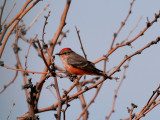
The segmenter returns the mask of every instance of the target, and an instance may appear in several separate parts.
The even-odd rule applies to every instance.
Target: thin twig
[[[160,84],[157,89],[154,91],[153,92],[153,93],[146,104],[142,109],[136,116],[136,120],[138,120],[146,114],[156,106],[154,106],[156,101],[156,100],[160,94]],[[157,106],[159,104],[158,102]]]
[[[37,34],[33,40],[30,41],[30,42],[27,53],[25,57],[25,70],[27,70],[27,60],[28,56],[31,46],[34,41],[35,38],[36,39],[38,35]]]
[[[86,102],[83,94],[79,95],[78,97],[81,103],[82,111],[86,106]],[[87,120],[88,118],[88,111],[86,109],[85,112],[81,115],[83,115],[83,120]],[[77,87],[77,91],[78,91],[82,90],[80,85],[75,86]]]
[[[9,37],[11,34],[13,30],[19,22],[29,10],[30,10],[40,1],[38,0],[37,0],[33,3],[20,14],[17,18],[18,18],[11,27],[6,36],[5,37],[4,42],[2,44],[0,51],[0,59],[2,55],[7,42]],[[3,39],[4,35],[5,34],[7,29],[8,29],[8,24],[5,30],[4,28],[4,33],[3,31],[0,37],[0,43],[2,39]],[[27,0],[26,4],[28,5],[32,0]]]
[[[32,0],[27,0],[26,2],[17,15],[15,16],[14,17],[9,23],[7,23],[5,28],[2,32],[0,36],[0,43],[1,43],[3,38],[5,35],[9,27],[16,21],[26,8],[29,4],[30,2],[31,4]],[[19,21],[13,26],[15,27],[18,23]],[[12,29],[13,29],[13,28],[12,27]],[[11,32],[12,32],[12,31],[11,30]],[[9,34],[8,33],[8,35],[9,35]]]
[[[112,41],[112,43],[110,49],[110,50],[113,49],[113,46],[116,39],[121,30],[126,23],[126,22],[128,19],[132,11],[132,7],[135,1],[136,0],[132,0],[131,4],[130,2],[130,7],[127,15],[124,21],[122,22],[120,27],[116,33],[114,33],[114,37]]]
[[[48,4],[42,9],[44,10],[41,10],[41,11],[35,18],[32,22],[28,27],[26,30],[28,31],[37,20],[40,16],[47,8],[48,7],[50,6],[50,3],[46,3]]]
[[[126,65],[125,64],[124,69],[122,79],[121,79],[119,84],[116,90],[115,91],[114,97],[112,105],[112,107],[109,114],[106,118],[106,120],[109,120],[111,116],[114,111],[116,101],[118,92],[126,76],[125,73],[126,75],[126,70],[128,67],[131,59],[128,59],[128,61]]]
[[[11,108],[7,117],[7,120],[8,120],[10,116],[14,106],[15,106],[15,103],[13,101]]]
[[[49,89],[49,90],[56,99],[58,100],[58,98],[57,97],[51,89],[51,87],[55,86],[52,84],[48,86],[45,88]]]
[[[0,32],[1,34],[2,27],[1,23],[3,14],[3,12],[6,2],[6,0],[4,0],[3,4],[4,5],[0,6],[1,7],[0,20]],[[2,2],[2,1],[1,0],[1,2]]]
[[[157,14],[155,14],[155,17],[151,22],[147,23],[146,27],[136,36],[134,38],[127,42],[122,44],[118,44],[104,56],[93,62],[94,63],[95,63],[99,62],[103,60],[107,57],[108,57],[115,51],[119,48],[127,45],[132,45],[130,44],[136,40],[145,33],[148,29],[150,27],[156,22],[157,22],[157,19],[160,18],[160,12]]]
[[[61,45],[63,38],[67,37],[67,32],[68,34],[69,30],[64,31],[66,32],[61,32],[61,37],[57,42],[57,44]]]
[[[85,111],[86,113],[86,111],[89,107],[94,101],[98,94],[101,87],[102,87],[103,83],[101,83],[97,89],[97,90],[94,96],[91,101],[86,105],[88,106],[85,106],[85,107],[78,117],[77,116],[77,120],[79,120],[84,113]]]
[[[18,68],[23,69],[23,67],[22,67],[18,52],[18,31],[19,33],[18,28],[18,24],[16,27],[16,36],[15,41],[12,47],[13,47],[14,52],[16,57],[17,63]],[[25,86],[27,83],[28,85],[27,77],[25,73],[23,72],[21,72],[23,76]],[[28,89],[27,89],[25,89],[26,97],[27,100],[30,96],[29,91]],[[32,113],[33,111],[34,110],[30,108],[32,108],[30,104],[28,102],[28,107],[29,113]]]
[[[8,69],[19,71],[21,71],[27,73],[32,73],[35,74],[33,73],[40,74],[49,74],[49,72],[43,72],[31,71],[22,69],[18,69],[10,67],[6,65],[2,66]],[[59,73],[65,73],[63,72],[56,72]]]
[[[13,10],[16,4],[16,2],[15,2],[12,7],[5,19],[2,23],[2,25],[4,25],[7,19]]]
[[[35,41],[38,43],[39,49],[40,49],[42,58],[49,71],[52,75],[54,78],[55,74],[50,68],[44,56],[43,51],[43,50],[38,39]]]
[[[6,88],[11,85],[15,80],[18,74],[18,72],[17,70],[14,77],[8,84],[4,85],[4,87],[0,92],[0,94],[6,90],[4,89],[8,89]]]
[[[87,58],[87,56],[84,50],[81,39],[79,33],[79,31],[75,25],[75,28],[79,39],[82,51],[85,57],[86,60]]]
[[[45,17],[45,20],[42,33],[42,41],[44,44],[44,38],[45,32],[45,28],[48,22],[47,23],[48,18],[50,15],[51,11],[49,11],[47,16],[43,16]]]
[[[141,20],[142,20],[142,16],[141,16],[138,21],[134,28],[133,28],[125,39],[125,40],[122,41],[121,44],[125,42],[129,39],[129,37],[138,26]]]
[[[57,117],[56,119],[59,120],[61,119],[61,111],[62,107],[61,98],[58,85],[57,78],[55,76],[54,79],[55,87],[58,99],[58,104]]]

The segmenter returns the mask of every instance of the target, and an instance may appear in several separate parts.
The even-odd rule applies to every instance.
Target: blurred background
[[[100,58],[108,52],[113,38],[113,34],[117,31],[127,15],[129,10],[130,4],[132,0],[72,0],[68,13],[66,21],[66,25],[63,30],[63,32],[70,30],[66,37],[63,40],[61,45],[57,45],[55,48],[54,54],[60,51],[62,48],[69,47],[76,52],[83,55],[75,28],[76,25],[79,30],[83,46],[89,60],[94,61]],[[127,107],[131,107],[131,102],[139,106],[133,112],[138,113],[146,103],[152,94],[153,90],[157,88],[159,84],[160,66],[160,46],[158,44],[150,47],[141,54],[137,55],[132,58],[126,73],[126,77],[119,91],[115,107],[115,111],[109,120],[116,120],[129,117]],[[47,4],[50,3],[50,5],[41,15],[26,34],[25,37],[29,39],[34,38],[37,33],[39,39],[42,39],[42,32],[45,19],[44,16],[48,15],[48,11],[52,11],[48,19],[48,23],[45,30],[46,34],[44,39],[47,44],[49,40],[51,40],[56,32],[60,22],[61,16],[65,6],[66,0],[42,0],[32,10],[27,13],[23,19],[24,24],[28,27],[34,19]],[[143,17],[138,26],[134,31],[129,38],[129,41],[136,36],[142,30],[146,27],[147,16],[150,21],[154,20],[154,15],[160,11],[160,0],[136,0],[133,6],[131,15],[117,38],[115,44],[123,41],[127,37],[129,33],[135,26],[140,18]],[[26,101],[25,91],[23,89],[22,91],[23,79],[21,72],[19,72],[17,78],[14,83],[9,86],[0,96],[0,120],[6,120],[13,102],[16,102],[9,119],[14,120],[26,113],[28,109]],[[117,81],[113,80],[106,80],[104,83],[94,103],[88,108],[89,114],[89,120],[104,120],[109,113],[113,102],[114,92],[118,85],[120,80]],[[147,31],[132,44],[133,47],[126,46],[119,49],[110,56],[107,65],[107,70],[108,70],[119,64],[123,59],[126,54],[129,55],[136,51],[157,38],[160,34],[160,20],[159,20],[151,26]],[[49,107],[57,101],[51,93],[46,87],[52,83],[54,83],[53,78],[49,78],[45,83],[40,97],[39,108]],[[28,56],[28,70],[37,71],[43,71],[45,65],[42,59],[37,54],[37,52],[32,46]],[[11,67],[15,67],[16,59],[12,47],[15,38],[14,34],[10,36],[1,59],[5,62],[5,64]],[[7,0],[2,19],[2,21],[5,19],[13,5],[16,1],[16,5],[9,17],[8,16],[7,22],[9,22],[20,10],[26,1],[20,0]],[[66,112],[66,120],[75,120],[82,111],[79,99],[77,99],[70,103],[70,106]],[[0,90],[2,90],[4,85],[5,85],[13,79],[16,71],[10,70],[0,67]],[[18,44],[22,50],[19,53],[22,65],[25,66],[25,56],[30,45],[20,39]],[[159,120],[160,106],[157,106],[143,118],[140,120]],[[61,96],[63,93],[63,89],[68,89],[73,83],[68,79],[62,78],[58,78],[58,80]],[[56,111],[51,111],[47,112],[41,113],[39,115],[40,120],[51,120],[55,119],[54,115]],[[87,104],[91,100],[97,89],[92,89],[84,94]],[[32,81],[35,85],[39,80],[41,76],[40,74],[29,74],[28,78],[32,77]],[[59,57],[57,55],[54,62],[61,67],[63,67]],[[103,62],[98,62],[95,66],[103,71]],[[123,67],[122,67],[120,72],[113,75],[115,77],[122,77]],[[70,95],[76,93],[77,89],[73,89]],[[88,80],[94,76],[87,76]],[[0,1],[0,7],[3,3],[3,0]]]

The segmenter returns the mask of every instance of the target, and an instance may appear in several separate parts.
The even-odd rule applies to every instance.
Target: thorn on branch
[[[86,92],[88,89],[88,87],[86,85],[84,89]]]
[[[57,120],[58,117],[58,114],[54,114],[54,116]]]
[[[138,106],[133,103],[131,103],[131,105],[133,108],[137,108]]]
[[[158,19],[159,17],[159,15],[155,13],[155,18]]]
[[[141,54],[141,52],[143,51],[139,50],[135,53],[137,54]]]
[[[149,20],[147,16],[147,23],[146,21],[147,27],[150,27],[151,26],[151,22],[150,24]]]
[[[70,4],[71,0],[67,0],[67,3]]]
[[[118,44],[120,43],[116,43],[116,46],[120,45]]]
[[[37,115],[31,115],[22,119],[26,120],[39,120],[39,116]]]
[[[125,22],[121,22],[122,25],[125,25]]]
[[[0,61],[0,66],[4,67],[2,66],[4,66],[4,61]]]
[[[52,110],[56,110],[56,108],[53,104],[52,106]]]
[[[15,54],[17,54],[21,49],[22,48],[18,47],[18,45],[14,43],[12,46]]]
[[[127,108],[129,114],[131,110],[129,107],[128,107]]]
[[[49,46],[45,43],[43,43],[43,49],[47,49],[48,47]]]
[[[117,33],[114,33],[113,37],[114,36],[115,39],[117,37]]]
[[[22,85],[22,89],[34,88],[33,87],[33,85],[31,81],[32,78],[29,78],[28,81],[29,83],[24,85],[23,87]]]
[[[119,68],[118,67],[117,72],[120,72],[122,70]]]

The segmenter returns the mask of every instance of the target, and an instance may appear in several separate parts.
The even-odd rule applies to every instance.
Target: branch
[[[108,74],[108,77],[111,77],[115,72],[119,71],[120,67],[129,59],[134,56],[138,54],[141,54],[143,51],[144,50],[154,44],[156,44],[160,41],[160,37],[156,37],[158,38],[156,40],[151,42],[144,47],[134,53],[129,56],[126,56],[122,61],[112,72]],[[105,81],[105,79],[102,79],[100,80],[94,84],[88,87],[86,88],[88,89],[84,89],[80,91],[75,94],[69,96],[69,99],[73,99],[80,95],[81,94],[93,88],[98,87],[96,86]]]
[[[15,103],[13,101],[11,108],[7,117],[7,120],[9,119],[11,113],[13,108],[15,105]]]
[[[79,31],[75,25],[75,28],[78,36],[81,47],[81,48],[86,60],[87,60],[87,56],[84,50],[81,39],[79,33]]]
[[[16,4],[16,2],[15,2],[12,7],[5,19],[2,23],[3,26],[9,16],[10,14],[13,10]]]
[[[26,2],[20,11],[15,17],[14,15],[14,18],[8,23],[7,24],[0,37],[0,43],[1,43],[4,36],[9,27],[16,21],[26,8],[31,1],[32,3],[32,0],[27,0]],[[15,24],[15,26],[16,26],[16,25]]]
[[[92,63],[96,63],[99,62],[103,60],[110,55],[119,48],[127,45],[132,45],[130,44],[136,40],[146,32],[144,31],[147,31],[149,27],[151,27],[156,21],[157,23],[157,21],[160,16],[160,12],[157,14],[155,14],[155,19],[154,17],[153,21],[147,23],[146,27],[135,37],[129,41],[125,43],[119,44],[118,44],[104,56],[97,60]]]
[[[35,6],[39,1],[40,0],[36,0],[36,1],[23,11],[16,19],[17,19],[14,24],[13,24],[8,32],[8,33],[5,38],[3,43],[2,44],[0,51],[0,59],[3,53],[3,51],[8,40],[8,39],[12,32],[15,27],[24,16],[27,12]],[[3,38],[6,31],[10,25],[7,25],[6,29],[4,29],[4,31],[2,33],[0,37],[0,44],[1,42],[1,41]],[[26,4],[28,5],[32,0],[27,0]]]
[[[6,88],[7,90],[7,87],[11,85],[15,80],[18,74],[18,71],[16,71],[16,73],[13,79],[6,85],[4,85],[4,87],[0,92],[1,95],[2,93],[2,91],[3,93]]]
[[[64,31],[66,32],[61,32],[61,37],[58,41],[57,44],[61,45],[61,43],[63,39],[63,38],[67,37],[67,32],[68,34],[69,30]]]
[[[45,88],[49,89],[49,90],[56,99],[58,100],[58,98],[57,97],[51,89],[51,87],[55,87],[55,85],[53,84],[50,85]]]
[[[4,0],[4,2],[2,6],[0,6],[1,7],[0,20],[0,32],[1,34],[2,27],[1,22],[2,24],[1,20],[2,22],[2,17],[4,8],[6,3],[6,0]],[[1,0],[1,2],[2,2],[2,1]]]
[[[61,98],[58,85],[57,78],[55,76],[54,79],[55,87],[58,99],[58,107],[56,119],[59,120],[61,119],[61,113],[62,105],[61,100],[62,102]]]
[[[130,59],[128,59],[128,61],[126,65],[125,64],[124,69],[122,79],[121,79],[119,84],[116,90],[115,91],[114,99],[113,100],[112,107],[109,114],[106,118],[106,120],[109,120],[111,116],[114,111],[114,109],[117,97],[118,92],[123,82],[126,77],[125,75],[126,73],[126,69],[128,68],[130,61]]]
[[[89,107],[94,101],[98,94],[101,87],[102,87],[103,83],[101,83],[97,89],[97,90],[94,96],[88,104],[86,107],[85,105],[85,107],[78,117],[77,116],[77,120],[79,120],[81,117],[86,111]]]
[[[49,3],[44,7],[43,11],[42,9],[41,11],[35,18],[32,22],[28,27],[26,30],[28,31],[37,20],[40,16],[47,8],[48,7],[50,6],[50,3]]]
[[[66,23],[65,22],[68,11],[70,6],[71,0],[67,0],[67,2],[62,15],[61,18],[60,24],[58,29],[55,35],[52,40],[52,44],[53,43],[51,47],[50,45],[49,52],[50,54],[47,59],[47,63],[50,64],[51,58],[52,53],[53,55],[53,51],[58,39],[61,32]],[[45,79],[46,74],[43,74],[41,77],[41,78],[37,86],[37,90],[40,91],[37,95],[36,97],[37,101],[38,102],[41,90],[44,82],[44,77]],[[47,65],[44,69],[44,72],[47,72],[48,70]]]
[[[134,120],[139,120],[140,118],[144,116],[155,107],[160,104],[160,102],[157,102],[156,104],[156,100],[160,94],[160,84],[157,89],[154,91],[153,92],[153,93],[150,98],[146,104],[142,109],[136,116],[136,119]]]
[[[114,33],[114,37],[112,41],[112,43],[110,49],[111,51],[113,48],[113,46],[116,39],[121,30],[126,23],[126,22],[128,19],[132,11],[131,12],[132,8],[133,4],[134,4],[135,0],[132,0],[131,4],[130,2],[130,7],[127,15],[124,21],[122,22],[120,27],[116,33]]]
[[[141,16],[138,21],[134,28],[133,28],[125,39],[125,40],[122,41],[121,44],[127,41],[129,37],[138,26],[141,20],[142,20],[142,16]]]

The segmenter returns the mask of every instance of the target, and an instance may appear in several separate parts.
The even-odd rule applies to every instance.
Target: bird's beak
[[[62,55],[60,53],[56,53],[55,55]]]

